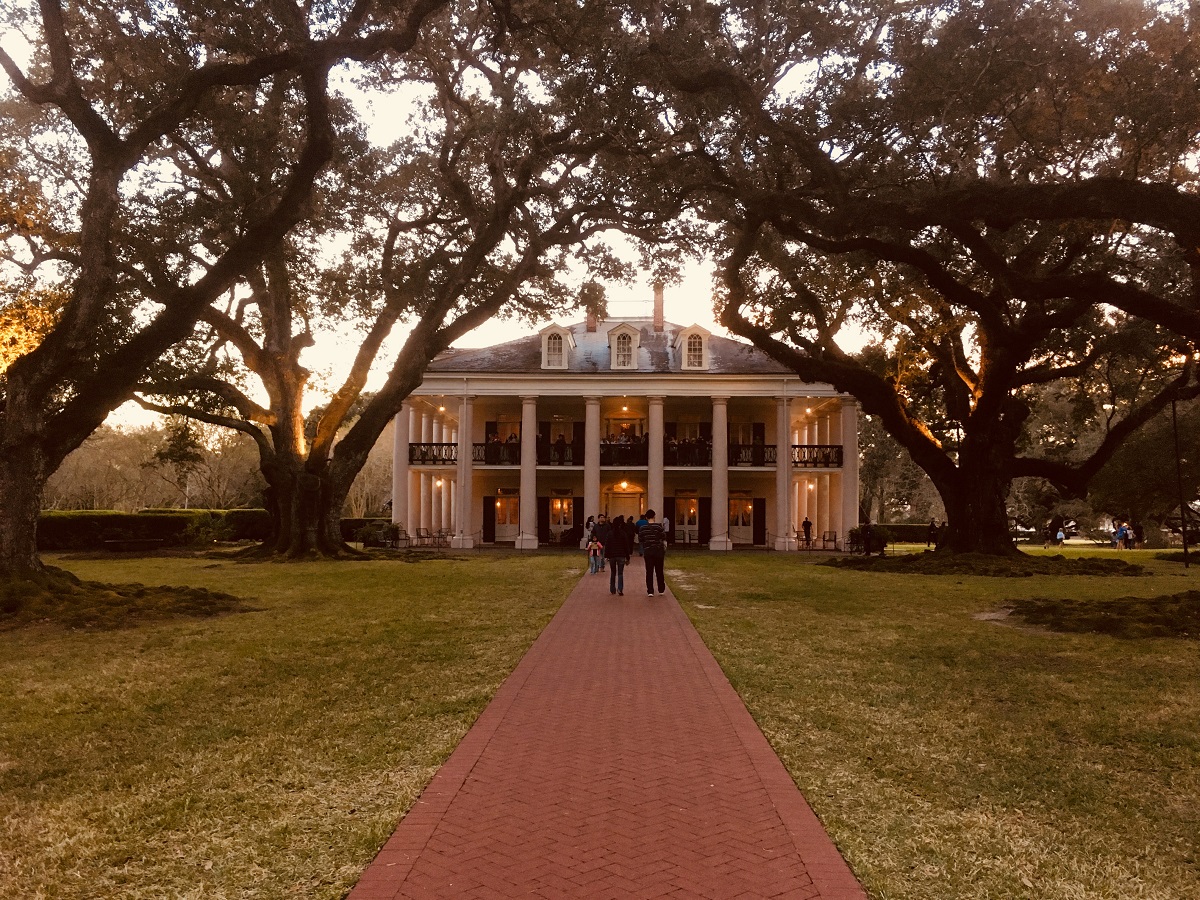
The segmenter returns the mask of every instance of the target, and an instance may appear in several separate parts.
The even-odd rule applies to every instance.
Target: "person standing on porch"
[[[665,536],[662,525],[655,521],[655,511],[649,510],[643,515],[647,523],[639,528],[640,545],[645,562],[647,589],[648,596],[654,596],[655,581],[657,580],[658,591],[661,595],[666,591],[664,569],[666,547]]]
[[[812,544],[812,530],[813,526],[811,520],[806,516],[801,524],[804,546],[807,548],[811,548]]]

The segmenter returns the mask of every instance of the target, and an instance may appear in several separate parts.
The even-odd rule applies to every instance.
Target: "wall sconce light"
[[[628,487],[628,482],[623,480],[620,484],[620,486],[622,490],[626,490]]]

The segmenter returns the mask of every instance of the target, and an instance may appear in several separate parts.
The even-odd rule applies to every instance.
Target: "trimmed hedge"
[[[355,517],[341,519],[340,528],[342,540],[348,543],[355,541],[357,535],[361,529],[368,525],[391,525],[391,518],[367,518]]]
[[[40,551],[70,551],[103,549],[108,541],[161,541],[163,547],[175,547],[195,543],[206,543],[215,539],[236,540],[265,540],[271,533],[271,515],[263,509],[222,510],[163,509],[128,513],[104,510],[68,511],[45,511],[39,516],[38,533],[38,547]]]

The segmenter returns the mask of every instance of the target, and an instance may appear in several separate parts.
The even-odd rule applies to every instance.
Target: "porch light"
[[[815,485],[810,483],[807,487],[808,490],[811,491],[815,489]]]
[[[622,409],[622,411],[627,412],[628,410],[628,406],[623,406]]]
[[[620,486],[622,490],[626,490],[628,487],[628,482],[623,480],[620,484]]]
[[[435,484],[437,487],[441,487],[443,483],[443,480],[439,478],[439,479],[436,480]]]
[[[813,408],[809,407],[807,408],[806,409],[806,414],[810,414],[812,413],[812,409]]]

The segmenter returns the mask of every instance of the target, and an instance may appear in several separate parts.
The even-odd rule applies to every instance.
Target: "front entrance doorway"
[[[644,510],[644,492],[631,486],[627,489],[623,490],[616,488],[607,493],[605,506],[610,520],[614,519],[618,516],[625,516],[627,520],[631,517],[635,522]]]

